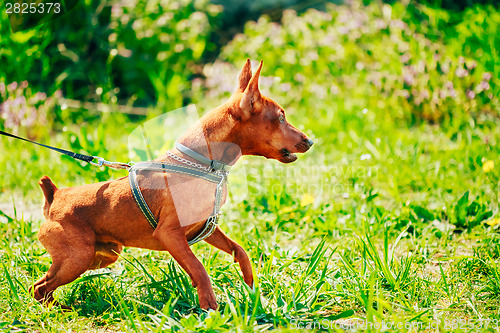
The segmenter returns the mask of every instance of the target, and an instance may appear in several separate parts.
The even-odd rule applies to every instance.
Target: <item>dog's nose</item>
[[[309,138],[307,138],[307,142],[309,145],[310,148],[314,143],[314,141]]]

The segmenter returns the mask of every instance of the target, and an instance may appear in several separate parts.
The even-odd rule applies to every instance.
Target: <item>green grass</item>
[[[468,128],[457,135],[448,135],[434,126],[425,125],[410,129],[398,128],[383,122],[369,129],[361,120],[371,113],[343,113],[335,123],[325,125],[301,115],[290,114],[291,123],[304,123],[317,142],[312,151],[302,156],[295,164],[285,165],[255,157],[244,158],[235,168],[247,171],[248,194],[243,201],[227,205],[222,228],[248,250],[256,275],[258,289],[254,292],[245,287],[236,264],[226,255],[205,244],[195,245],[194,250],[211,276],[220,306],[219,312],[207,314],[198,309],[196,293],[187,276],[165,253],[128,249],[112,268],[90,273],[56,292],[58,300],[74,306],[74,312],[64,312],[56,308],[45,308],[36,303],[28,293],[28,287],[48,269],[51,261],[35,237],[41,220],[29,221],[14,216],[9,223],[1,223],[0,259],[3,264],[0,285],[0,321],[7,330],[16,328],[41,331],[78,330],[102,331],[106,330],[155,331],[170,328],[195,331],[280,329],[332,323],[342,317],[381,321],[425,323],[449,331],[453,320],[492,320],[491,325],[498,319],[500,238],[495,227],[484,223],[498,216],[498,167],[487,173],[483,170],[484,160],[494,160],[499,147],[485,144],[486,134],[492,143],[500,139],[498,128],[486,133],[478,128]],[[33,184],[38,176],[56,170],[55,182],[72,185],[89,181],[84,170],[67,177],[78,163],[62,161],[56,168],[47,160],[41,158],[31,162],[29,184]],[[120,156],[120,146],[96,130],[89,138],[104,141],[108,150]],[[27,196],[42,202],[41,193],[27,185],[25,189]],[[16,156],[20,149],[10,149],[3,139],[4,148]],[[18,164],[4,159],[3,165],[13,169]],[[39,156],[47,153],[28,146]],[[108,126],[105,117],[100,126]]]
[[[316,141],[312,149],[289,166],[257,157],[244,157],[233,169],[229,182],[235,200],[225,205],[221,228],[248,251],[256,279],[256,290],[248,290],[233,259],[204,243],[192,246],[209,273],[221,309],[215,312],[202,312],[188,277],[167,253],[125,248],[119,261],[107,269],[86,273],[74,282],[56,290],[56,300],[73,307],[73,312],[38,305],[27,289],[48,270],[51,260],[35,236],[43,220],[25,218],[26,209],[41,205],[43,197],[36,181],[48,174],[60,188],[126,176],[126,172],[93,167],[28,144],[0,137],[0,203],[15,205],[15,214],[0,211],[0,331],[54,332],[65,331],[196,331],[295,331],[303,329],[341,331],[339,327],[364,331],[382,331],[381,322],[402,326],[384,331],[498,331],[500,288],[500,211],[500,151],[498,57],[494,36],[487,32],[498,30],[498,11],[489,7],[475,7],[451,18],[446,12],[417,5],[413,8],[398,2],[391,7],[378,3],[365,7],[355,2],[352,6],[328,7],[326,12],[286,13],[279,25],[265,18],[245,26],[245,32],[223,47],[216,64],[187,66],[185,70],[203,73],[203,79],[189,77],[190,92],[169,89],[168,95],[195,103],[200,113],[218,105],[228,97],[228,86],[247,57],[264,60],[260,89],[287,109],[287,119]],[[138,125],[166,111],[153,108],[147,117],[64,108],[57,93],[43,100],[27,87],[2,92],[1,97],[15,107],[17,97],[26,96],[26,108],[37,115],[33,126],[7,128],[5,118],[0,118],[0,127],[33,137],[44,143],[116,161],[128,162],[128,137]],[[173,84],[151,69],[148,75],[157,85],[157,94]],[[109,94],[99,97],[84,83],[79,92],[88,92],[88,99],[114,103]],[[73,81],[51,86],[47,93],[72,85]],[[137,85],[150,92],[147,84],[129,79],[130,88]],[[134,105],[134,96],[122,95],[129,105]],[[31,42],[14,41],[27,50]],[[115,91],[110,80],[104,91]],[[133,39],[140,50],[145,41]],[[480,29],[485,34],[464,33]],[[9,116],[16,121],[17,108]]]

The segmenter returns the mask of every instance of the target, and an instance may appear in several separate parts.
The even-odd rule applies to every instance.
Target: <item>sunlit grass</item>
[[[498,331],[500,290],[500,203],[500,138],[498,96],[489,96],[498,91],[498,53],[495,49],[498,11],[476,7],[465,12],[462,24],[449,26],[446,12],[417,6],[415,13],[401,3],[354,6],[330,7],[329,12],[285,13],[281,26],[266,19],[247,24],[244,32],[223,48],[218,62],[196,68],[207,77],[193,80],[189,99],[201,113],[225,101],[244,59],[265,60],[260,89],[285,107],[288,120],[315,140],[315,146],[290,166],[257,157],[244,157],[235,167],[230,179],[233,199],[223,207],[222,229],[247,250],[255,273],[256,289],[248,289],[233,258],[203,243],[192,247],[210,275],[220,308],[208,313],[199,309],[197,295],[188,276],[167,253],[126,248],[112,267],[87,273],[54,293],[59,302],[73,307],[72,312],[39,305],[27,289],[50,268],[51,260],[35,236],[43,220],[26,216],[22,209],[41,205],[43,197],[37,183],[40,177],[48,174],[59,188],[123,177],[127,173],[88,165],[26,143],[0,138],[0,203],[15,207],[0,213],[0,330],[53,332],[66,331],[129,331],[152,332],[175,331],[213,332],[218,331],[295,331],[309,328],[338,331],[340,327],[372,331],[384,330],[379,327],[365,329],[360,323],[405,323],[398,331],[416,331],[415,327],[430,327],[428,331]],[[148,117],[48,106],[26,87],[13,92],[9,103],[23,96],[37,108],[38,121],[46,116],[51,125],[13,128],[44,143],[114,161],[129,162],[128,136],[141,123],[168,110],[154,107]],[[189,83],[178,73],[152,71],[130,86],[139,91],[151,80],[163,106],[179,107],[183,96],[178,87]],[[112,83],[106,81],[102,102],[113,103]],[[216,11],[199,21],[204,24],[216,16]],[[437,35],[436,30],[446,24],[446,31]],[[109,60],[105,80],[112,74]],[[429,22],[415,19],[428,14]],[[450,65],[446,73],[437,67]],[[142,91],[144,101],[153,98]],[[195,61],[202,56],[200,44]],[[484,58],[476,55],[488,51]]]
[[[89,273],[55,293],[60,301],[74,306],[74,311],[66,313],[56,308],[47,309],[37,304],[28,293],[28,287],[48,269],[50,260],[35,236],[41,221],[27,221],[18,217],[0,225],[3,236],[0,251],[3,272],[0,285],[0,305],[8,310],[0,315],[3,326],[50,331],[71,328],[75,330],[105,330],[161,331],[165,329],[203,331],[231,329],[254,330],[312,325],[323,320],[355,325],[354,317],[366,320],[439,324],[445,330],[452,320],[496,319],[499,315],[496,304],[500,296],[498,259],[500,252],[495,223],[486,224],[488,216],[498,217],[498,208],[490,180],[496,169],[485,172],[479,164],[482,156],[490,156],[477,137],[450,140],[430,126],[407,130],[393,129],[397,135],[388,137],[376,132],[364,135],[361,128],[345,125],[351,149],[324,144],[315,146],[309,157],[306,153],[297,164],[284,166],[257,158],[247,158],[247,168],[265,171],[248,174],[249,192],[244,201],[228,204],[222,228],[248,250],[256,274],[257,286],[255,292],[245,287],[238,268],[228,256],[203,243],[193,247],[211,277],[220,306],[220,312],[207,314],[198,309],[196,293],[185,273],[165,253],[128,249],[112,268]],[[307,180],[318,181],[313,172],[320,172],[319,179],[326,178],[331,185],[342,184],[337,190],[318,192],[306,186]],[[367,135],[379,136],[384,139],[367,151]],[[298,169],[297,177],[287,177],[286,169]],[[328,159],[323,152],[344,158],[336,162]],[[322,165],[340,167],[334,172],[327,168],[314,170]],[[78,172],[74,183],[86,182]],[[481,211],[492,212],[477,220]],[[359,167],[360,172],[349,171],[347,167]],[[359,159],[364,154],[371,154],[371,159]],[[274,171],[266,173],[265,168],[270,165]]]

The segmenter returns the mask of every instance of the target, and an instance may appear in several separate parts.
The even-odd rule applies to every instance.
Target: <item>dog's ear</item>
[[[255,103],[260,102],[261,96],[258,85],[259,81],[259,78],[263,62],[262,60],[258,68],[250,80],[247,86],[244,91],[240,104],[240,108],[243,110],[253,110]]]
[[[243,92],[244,92],[252,76],[250,59],[247,59],[245,64],[239,76],[238,85],[238,91]]]

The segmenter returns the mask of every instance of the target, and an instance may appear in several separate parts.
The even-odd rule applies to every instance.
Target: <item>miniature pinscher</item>
[[[175,190],[146,185],[165,183],[166,172],[146,172],[139,176],[143,195],[158,223],[156,230],[152,228],[134,200],[127,176],[116,180],[62,189],[58,189],[46,175],[39,182],[45,197],[43,210],[46,220],[39,229],[38,238],[52,258],[52,265],[46,274],[32,286],[33,295],[39,302],[54,302],[52,294],[57,287],[72,282],[87,270],[106,267],[116,261],[124,246],[142,248],[169,252],[191,278],[193,286],[197,288],[200,307],[204,309],[217,309],[216,297],[205,268],[193,253],[187,242],[199,233],[211,211],[194,223],[181,223],[178,212],[180,205],[174,205]],[[263,61],[252,76],[250,60],[247,60],[239,77],[237,90],[227,102],[207,113],[183,135],[177,141],[200,154],[213,158],[215,153],[219,159],[233,165],[241,155],[257,155],[287,163],[297,160],[295,153],[304,153],[314,144],[306,135],[287,122],[283,108],[274,101],[260,93],[258,83]],[[239,263],[245,283],[252,288],[254,282],[250,260],[244,249],[224,234],[217,225],[215,231],[204,241],[233,256],[235,261]],[[197,162],[174,147],[169,154],[161,155],[156,161],[180,164],[179,159],[172,158],[172,154],[189,161]],[[206,195],[205,207],[213,207],[213,195]],[[211,149],[219,143],[232,143],[222,150]],[[179,193],[185,202],[189,202],[189,194]],[[186,188],[189,184],[187,175],[171,175],[171,177],[186,177]],[[199,185],[196,191],[204,191]],[[223,202],[227,194],[225,190]]]

